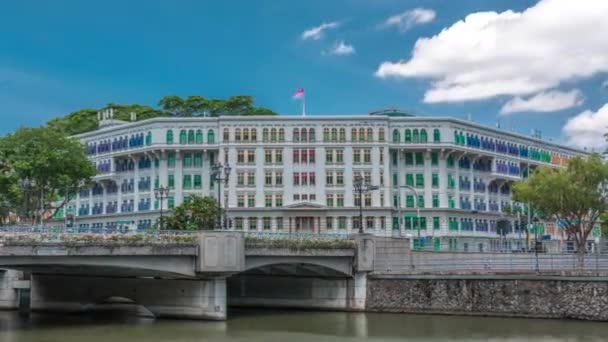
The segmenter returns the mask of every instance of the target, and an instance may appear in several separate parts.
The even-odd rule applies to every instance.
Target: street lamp
[[[191,209],[187,209],[186,211],[185,209],[186,221],[187,230],[190,223],[192,217],[193,211]]]
[[[407,185],[399,185],[398,187],[399,205],[398,211],[399,219],[399,229],[402,230],[402,226],[401,221],[402,223],[401,198],[401,191],[399,191],[403,188],[407,189],[413,192],[415,197],[414,199],[414,203],[416,207],[416,217],[418,229],[418,234],[417,232],[418,238],[418,244],[420,245],[421,238],[420,231],[421,227],[420,226],[420,209],[416,202],[418,198],[418,194],[416,189],[414,187]]]
[[[221,183],[224,182],[227,186],[229,179],[231,168],[229,164],[222,165],[220,162],[212,166],[212,171],[211,175],[218,184],[218,190],[217,199],[218,209],[216,223],[217,229],[222,229],[222,211],[221,198]]]
[[[31,193],[36,185],[36,181],[33,179],[28,178],[30,177],[24,177],[26,178],[19,179],[18,183],[21,188],[25,191],[27,196],[26,199],[25,209],[26,213],[26,218],[29,219],[30,217],[30,208],[29,208],[31,200]]]
[[[359,229],[358,234],[364,234],[363,225],[363,200],[362,195],[367,192],[379,189],[379,186],[374,186],[364,182],[364,178],[358,175],[354,178],[354,190],[358,193],[359,201]]]
[[[160,230],[163,230],[164,226],[163,217],[163,199],[168,198],[170,189],[171,188],[167,187],[160,186],[159,188],[155,188],[154,191],[154,195],[156,199],[160,201]]]

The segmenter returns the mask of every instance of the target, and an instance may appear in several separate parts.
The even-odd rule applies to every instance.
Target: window
[[[366,163],[371,163],[371,151],[370,149],[367,149],[363,150],[364,155],[363,162]]]
[[[202,165],[202,154],[200,153],[195,153],[194,156],[194,161],[193,165],[196,167],[201,167]]]
[[[411,143],[412,141],[412,133],[410,129],[406,129],[405,132],[405,142],[407,143]]]
[[[251,194],[250,193],[247,197],[247,206],[251,208],[254,207],[255,207],[255,195]]]
[[[237,128],[236,130],[235,128],[235,141],[240,142],[241,140],[241,129]]]
[[[328,230],[332,230],[334,229],[333,222],[333,218],[331,217],[326,217],[326,229]]]
[[[339,207],[344,207],[344,195],[342,194],[337,194],[336,197],[336,206]]]
[[[366,130],[363,128],[359,128],[359,135],[358,140],[361,141],[366,141],[366,137],[365,134]]]
[[[224,128],[223,133],[223,139],[226,143],[227,142],[230,140],[229,130],[228,128]]]
[[[405,155],[405,165],[413,165],[413,153],[409,152],[406,152]]]
[[[279,149],[275,150],[275,163],[278,164],[282,164],[283,160],[283,151],[282,149]]]
[[[440,140],[441,142],[440,133],[439,129],[434,129],[433,132],[433,142],[440,142]]]
[[[384,142],[385,140],[385,132],[384,128],[380,128],[378,132],[378,139],[380,142]]]
[[[300,132],[298,128],[294,128],[293,131],[293,141],[295,142],[299,142],[300,140]]]
[[[345,152],[342,150],[336,150],[336,162],[341,164],[342,163],[344,162],[343,153]]]
[[[293,163],[299,163],[300,161],[300,159],[299,154],[300,156],[300,151],[298,149],[294,149],[293,152]]]
[[[308,185],[308,174],[306,172],[302,172],[304,173],[301,173],[300,178],[301,176],[301,185]]]
[[[396,143],[400,142],[400,133],[398,129],[394,129],[393,132],[393,142]]]
[[[439,156],[437,152],[431,152],[431,165],[434,166],[438,165],[438,159]]]
[[[379,158],[381,166],[383,163],[384,165],[384,148],[380,147],[382,148],[379,148]]]
[[[341,142],[345,142],[346,140],[346,132],[345,128],[340,128],[339,133],[339,141]]]
[[[333,207],[334,205],[334,195],[332,194],[327,194],[326,197],[326,206],[329,207]]]
[[[371,207],[372,203],[372,199],[371,194],[368,193],[364,195],[364,206],[367,207]]]
[[[417,188],[422,187],[424,187],[424,175],[419,173],[420,174],[416,174],[416,185],[415,185]]]
[[[244,154],[244,150],[237,150],[237,164],[241,164],[244,163],[245,159]]]
[[[270,230],[271,228],[271,218],[269,217],[264,217],[263,220],[263,229],[266,230]]]
[[[255,162],[255,150],[248,150],[247,157],[247,162],[250,164],[254,164]]]
[[[367,184],[371,184],[371,173],[370,171],[366,171],[365,173],[364,171],[364,177],[363,175],[364,181]]]
[[[333,162],[333,150],[327,149],[325,154],[326,158],[325,162],[328,164],[334,163]]]
[[[300,140],[304,142],[306,142],[308,139],[307,130],[306,128],[302,128],[300,132]]]
[[[284,185],[283,184],[283,180],[282,182],[283,176],[282,172],[276,172],[275,175],[275,185],[280,186]]]
[[[315,185],[316,183],[316,176],[314,172],[310,172],[309,175],[309,184],[311,185]]]
[[[182,187],[185,189],[190,189],[192,186],[192,176],[190,175],[184,175],[183,178],[182,183]]]
[[[323,133],[323,140],[324,142],[328,142],[329,140],[329,132],[330,132],[329,128],[324,128]]]
[[[175,167],[175,153],[173,152],[169,152],[167,155],[167,166],[170,167]]]
[[[436,230],[440,229],[440,217],[433,217],[432,219],[433,225],[433,229]]]
[[[414,186],[414,175],[412,174],[406,174],[406,179],[405,184],[409,186]]]
[[[256,142],[257,140],[257,130],[256,128],[252,128],[251,131],[251,138],[250,136],[251,141]]]
[[[439,206],[439,198],[438,194],[433,194],[432,197],[432,207],[434,208],[438,208]]]
[[[300,183],[300,174],[298,172],[294,172],[296,173],[293,173],[293,185],[299,185]]]
[[[152,143],[152,133],[150,132],[148,132],[145,139],[145,144],[147,145],[151,145]]]
[[[371,128],[367,128],[366,134],[367,136],[366,135],[366,140],[369,142],[373,141],[373,129]]]
[[[308,134],[308,141],[310,142],[314,142],[316,137],[315,136],[315,130],[314,128],[310,128]]]
[[[374,217],[369,216],[365,218],[365,229],[374,229]]]
[[[215,142],[215,134],[213,129],[209,129],[207,133],[207,143],[210,144],[214,144]],[[202,141],[201,142],[202,144]]]
[[[187,142],[187,134],[186,130],[181,130],[180,132],[179,139],[179,143],[182,144],[186,144]]]
[[[173,132],[172,130],[168,130],[166,134],[166,143],[168,144],[172,144],[173,142]]]
[[[265,175],[265,185],[267,186],[271,186],[272,184],[272,173],[270,172],[266,172]]]
[[[343,172],[337,172],[336,175],[336,184],[340,186],[344,185],[344,179]]]
[[[356,128],[352,128],[351,131],[351,141],[356,142],[357,140],[357,130]]]
[[[184,159],[183,157],[182,163],[183,167],[191,167],[192,165],[192,155],[190,153],[186,153],[185,155],[184,153]]]
[[[264,151],[265,159],[265,164],[271,164],[272,162],[272,150],[265,149],[267,150]]]
[[[173,196],[169,196],[167,199],[168,205],[167,205],[169,209],[173,209],[175,205],[175,200]]]
[[[437,173],[433,173],[432,176],[432,186],[433,188],[437,188],[439,185],[439,175]]]
[[[420,132],[420,142],[423,143],[427,143],[428,139],[427,133],[425,129],[421,129]]]
[[[263,142],[268,142],[269,140],[269,132],[268,128],[263,128],[262,137]]]
[[[412,134],[412,142],[414,143],[418,143],[420,142],[420,138],[418,129],[413,129]]]
[[[249,141],[249,130],[248,128],[244,128],[243,131],[243,141]]]
[[[309,163],[315,163],[315,151],[316,150],[313,149],[309,150]]]
[[[237,185],[242,186],[244,185],[245,173],[243,172],[237,172]]]
[[[277,140],[277,132],[276,128],[271,128],[270,133],[271,131],[270,135],[271,139],[272,142],[276,142]]]
[[[347,218],[343,216],[339,216],[341,217],[338,217],[338,229],[342,229],[342,230],[346,229],[347,223]]]
[[[356,163],[361,163],[361,150],[359,149],[353,149],[353,162]]]
[[[283,198],[281,194],[277,194],[276,196],[275,194],[275,206],[277,207],[281,207],[283,206],[283,202],[282,198]]]
[[[175,176],[173,175],[168,175],[167,178],[167,186],[171,188],[174,188],[175,186]]]
[[[301,157],[300,159],[302,163],[307,163],[308,161],[308,150],[304,149],[300,151],[301,155]]]
[[[326,174],[326,185],[330,186],[334,184],[334,176],[332,171],[328,171]]]
[[[190,130],[188,131],[187,142],[189,144],[191,144],[195,143],[195,134],[194,130]]]
[[[279,142],[284,142],[285,140],[285,132],[283,128],[280,128],[279,131]]]
[[[424,202],[424,196],[422,195],[418,195],[417,200],[417,207],[421,208],[425,207]]]
[[[253,172],[249,172],[247,175],[247,182],[248,186],[252,186],[255,185],[255,173]]]
[[[424,159],[423,152],[417,152],[416,151],[415,156],[416,165],[424,165]]]
[[[242,194],[238,195],[237,196],[237,207],[241,207],[240,208],[244,207],[244,195],[240,195]]]
[[[282,217],[278,217],[274,220],[276,220],[276,229],[278,230],[282,230],[283,228],[283,219]]]
[[[249,229],[250,230],[257,230],[257,218],[255,217],[249,217],[248,221]]]
[[[266,196],[265,194],[265,207],[272,207],[272,195],[267,194]]]
[[[198,188],[197,189],[202,187],[202,176],[200,175],[194,175],[194,188]]]
[[[409,208],[413,208],[414,206],[414,196],[412,195],[407,195],[406,198],[406,207]]]
[[[243,218],[241,217],[237,217],[234,219],[235,223],[235,229],[238,230],[242,230],[243,228]]]

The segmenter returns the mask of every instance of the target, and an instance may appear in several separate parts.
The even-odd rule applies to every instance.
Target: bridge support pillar
[[[19,304],[18,298],[19,288],[18,283],[24,283],[21,279],[21,272],[12,270],[0,270],[0,310],[6,310],[17,309]]]
[[[174,318],[212,320],[226,320],[226,280],[222,277],[203,279],[173,280],[169,279],[141,278],[121,278],[49,275],[33,274],[31,288],[31,311],[80,312],[94,309],[95,305],[105,303],[109,298],[116,297],[130,299],[136,304],[143,306],[158,318]]]

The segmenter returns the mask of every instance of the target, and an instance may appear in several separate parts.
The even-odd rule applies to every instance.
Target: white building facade
[[[365,231],[379,235],[411,235],[452,244],[465,237],[497,237],[497,221],[515,219],[502,213],[507,206],[518,206],[510,198],[512,184],[537,166],[560,167],[580,151],[522,135],[486,127],[454,118],[415,117],[392,112],[361,116],[249,116],[209,118],[161,118],[132,122],[117,121],[106,115],[100,119],[100,129],[78,136],[87,147],[90,159],[99,169],[93,188],[80,190],[77,198],[69,203],[68,212],[75,212],[75,226],[90,229],[126,225],[144,229],[154,224],[160,215],[161,202],[154,195],[154,188],[170,187],[169,197],[162,201],[163,211],[179,205],[190,195],[218,197],[218,186],[211,176],[211,166],[216,163],[229,164],[232,168],[227,184],[221,184],[220,200],[227,212],[226,228],[235,230],[325,233],[356,232],[362,224]],[[363,222],[359,222],[359,200],[353,185],[356,176],[380,188],[363,194]]]

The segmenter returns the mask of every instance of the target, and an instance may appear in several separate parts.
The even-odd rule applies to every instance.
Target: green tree
[[[15,132],[0,139],[0,151],[2,151],[3,163],[10,166],[10,173],[9,187],[14,190],[19,189],[17,183],[19,179],[28,178],[36,182],[31,192],[29,207],[51,209],[55,211],[53,215],[67,203],[66,193],[73,193],[74,189],[89,181],[96,173],[96,169],[87,158],[85,148],[78,140],[69,137],[60,131],[47,127],[39,128],[20,128]],[[60,196],[64,198],[59,205],[54,207],[50,206]]]
[[[540,167],[527,179],[516,183],[514,187],[514,199],[520,202],[529,203],[546,217],[557,219],[562,225],[567,235],[574,241],[578,256],[578,264],[581,270],[584,266],[584,257],[586,241],[597,222],[601,214],[607,211],[608,207],[607,195],[608,167],[603,161],[600,155],[595,154],[585,157],[573,157],[565,168],[555,169]]]
[[[179,206],[172,209],[164,221],[164,225],[167,229],[174,230],[213,230],[217,223],[217,218],[221,213],[221,209],[219,208],[215,199],[211,197],[202,197],[194,195],[191,195]]]

